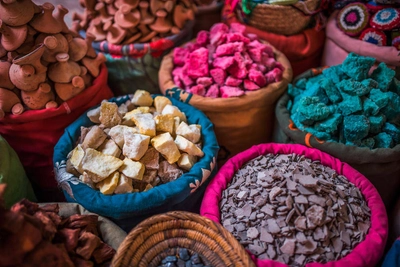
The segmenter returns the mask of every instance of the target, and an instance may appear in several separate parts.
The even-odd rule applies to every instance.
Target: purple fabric
[[[306,267],[328,266],[358,267],[375,266],[383,254],[388,234],[388,221],[386,211],[384,205],[380,196],[375,188],[368,179],[349,165],[321,151],[301,145],[293,144],[282,144],[270,143],[255,146],[234,156],[224,164],[207,188],[201,205],[200,214],[216,222],[220,223],[220,216],[219,203],[221,199],[222,193],[229,183],[237,170],[248,161],[255,158],[260,155],[264,155],[269,153],[278,154],[297,154],[302,155],[313,160],[319,160],[323,165],[328,166],[337,171],[337,173],[345,176],[351,182],[357,186],[364,196],[371,211],[371,227],[364,241],[357,245],[350,254],[339,260],[324,264],[318,263],[312,263],[306,264]],[[287,265],[270,260],[259,260],[253,256],[252,257],[257,266],[264,267],[276,266],[279,267]]]

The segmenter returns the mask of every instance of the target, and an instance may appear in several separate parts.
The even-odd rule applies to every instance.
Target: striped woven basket
[[[257,4],[249,15],[246,15],[242,10],[242,5],[240,0],[236,10],[239,18],[241,18],[243,22],[254,27],[264,31],[284,35],[292,35],[300,33],[309,26],[313,19],[313,15],[317,13],[321,0],[306,0],[302,1],[299,1],[295,4],[289,5]]]
[[[145,267],[150,266],[159,266],[164,258],[176,254],[178,248],[184,248],[188,249],[190,253],[198,253],[204,264],[211,266],[221,266],[232,267],[255,266],[248,254],[235,238],[223,226],[197,214],[186,212],[174,211],[163,214],[156,215],[145,220],[135,227],[128,235],[119,248],[111,263],[113,267],[141,266]]]

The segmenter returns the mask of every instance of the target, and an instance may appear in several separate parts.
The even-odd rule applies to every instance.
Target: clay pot
[[[153,31],[149,33],[145,36],[141,37],[138,41],[140,43],[144,43],[149,41],[153,38],[158,34],[156,31]]]
[[[115,4],[114,2],[116,8],[119,9],[123,5],[128,5],[133,9],[137,7],[139,3],[139,0],[115,0]]]
[[[127,31],[120,27],[116,24],[113,24],[112,21],[107,21],[104,25],[104,29],[107,33],[107,38],[106,36],[107,41],[113,44],[120,44],[125,37],[127,33]]]
[[[50,108],[58,106],[56,102],[53,100],[55,100],[55,96],[51,89],[51,86],[47,83],[41,83],[36,91],[22,91],[21,93],[21,97],[24,104],[29,108],[35,110],[46,108]]]
[[[139,32],[135,34],[128,38],[127,40],[122,43],[123,45],[130,44],[131,44],[138,40],[142,35],[143,34]]]
[[[161,9],[165,9],[165,7],[166,1],[160,0],[150,0],[150,9],[152,14],[156,14],[157,11]]]
[[[88,29],[87,28],[87,33],[89,33],[95,36],[95,41],[102,41],[106,39],[107,33],[103,28],[104,24],[101,20],[100,18],[96,18],[92,20]]]
[[[31,65],[34,67],[35,71],[36,74],[43,73],[47,72],[47,67],[46,67],[41,63],[41,59],[43,55],[46,50],[46,48],[44,44],[38,44],[35,49],[31,52],[25,55],[21,56],[19,56],[13,59],[13,64],[22,65]]]
[[[150,24],[154,21],[155,17],[149,13],[148,9],[149,5],[150,4],[146,1],[140,1],[139,5],[140,9],[141,17],[141,22],[139,23],[146,25]]]
[[[101,21],[105,22],[112,18],[107,12],[107,10],[105,4],[102,2],[100,2],[96,4],[95,9],[99,14],[98,17]]]
[[[188,20],[193,20],[194,18],[194,13],[192,9],[188,8],[185,7],[181,5],[177,5],[174,10],[173,18],[175,25],[182,30],[185,24]]]
[[[74,76],[71,82],[72,83],[56,83],[54,84],[55,88],[55,90],[60,99],[64,101],[66,101],[70,99],[81,92],[86,88],[85,86],[85,82],[83,78],[79,76]]]
[[[24,110],[23,106],[20,101],[20,100],[16,94],[12,91],[2,88],[0,88],[0,118],[4,118],[5,114],[6,113],[10,112],[15,115],[17,115],[21,114]]]
[[[6,25],[4,21],[0,20],[1,45],[5,50],[9,51],[13,51],[15,50],[23,44],[26,39],[28,31],[28,29],[27,25],[17,26],[19,27],[10,27]]]
[[[28,31],[27,36],[24,42],[16,51],[20,54],[26,54],[32,51],[35,45],[35,36],[37,32],[37,31],[30,26],[28,24]]]
[[[74,76],[78,76],[80,74],[81,70],[78,64],[69,59],[69,55],[66,53],[60,53],[56,55],[57,63],[54,63],[49,66],[48,75],[49,79],[53,81],[53,82],[62,83],[67,83],[71,82],[71,81]]]
[[[96,52],[93,47],[92,44],[95,39],[95,36],[88,32],[87,31],[85,40],[87,48],[87,52],[86,56],[91,58],[95,58],[96,56]]]
[[[168,14],[165,10],[161,9],[155,13],[157,17],[157,18],[154,24],[150,25],[150,28],[154,31],[155,31],[159,33],[168,33],[172,27],[172,25],[170,21],[166,19],[166,17]]]
[[[63,27],[56,18],[53,17],[53,12],[55,8],[53,4],[47,2],[42,5],[43,12],[34,17],[30,22],[30,25],[36,30],[42,33],[55,34],[59,33],[62,31]]]
[[[141,18],[141,14],[137,9],[133,10],[131,9],[133,9],[130,5],[122,4],[116,13],[114,17],[115,22],[122,28],[132,28],[136,27],[139,23]]]
[[[118,9],[116,8],[114,4],[114,0],[103,0],[103,1],[106,5],[107,12],[110,16],[114,16]]]
[[[88,48],[87,45],[86,41],[84,39],[77,37],[73,38],[72,35],[67,35],[67,38],[69,47],[69,51],[68,53],[71,60],[76,62],[82,59],[87,53]]]
[[[37,89],[40,83],[44,82],[46,79],[46,72],[47,68],[41,63],[40,59],[45,49],[43,44],[36,49],[30,53],[26,55],[22,56],[18,56],[13,59],[13,63],[10,68],[9,76],[13,84],[19,89],[25,91],[33,91]]]
[[[70,35],[71,33],[74,37],[79,36],[79,31],[83,29],[80,25],[80,22],[78,21],[74,21],[73,20],[72,25],[70,29]]]
[[[10,90],[14,88],[15,87],[13,83],[11,81],[9,77],[9,72],[11,65],[11,63],[7,61],[0,61],[0,88],[10,89]]]
[[[79,66],[81,67],[81,72],[80,76],[83,78],[85,85],[85,87],[87,87],[91,85],[93,80],[92,76],[89,74],[87,68],[83,66]]]
[[[89,72],[93,77],[97,77],[99,75],[100,71],[100,65],[106,61],[106,59],[103,53],[98,53],[96,57],[97,58],[91,59],[93,58],[84,57],[82,60],[82,64],[86,67]]]
[[[96,11],[95,10],[95,6],[97,1],[95,0],[79,0],[80,5],[86,9],[92,12]]]
[[[59,33],[59,34],[50,35],[46,34],[41,34],[37,37],[36,42],[37,44],[44,43],[44,44],[46,48],[42,58],[45,61],[51,63],[57,62],[56,57],[57,54],[62,53],[68,53],[69,49],[68,41],[67,40],[64,36],[64,35]]]
[[[19,0],[17,1],[11,1],[8,4],[3,1],[0,1],[0,17],[7,25],[15,27],[16,26],[21,26],[27,24],[33,17],[36,9],[36,5],[30,0]]]
[[[1,58],[7,55],[7,49],[6,51],[2,45],[1,46],[1,41],[0,44],[0,58]]]
[[[69,33],[69,29],[64,20],[65,15],[70,11],[62,5],[57,5],[57,9],[55,13],[54,12],[54,17],[58,22],[61,26],[62,27],[61,32],[64,33]]]

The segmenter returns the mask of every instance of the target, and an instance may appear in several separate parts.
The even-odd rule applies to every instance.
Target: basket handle
[[[187,92],[177,87],[172,87],[174,88],[168,89],[166,90],[165,95],[173,98],[184,103],[189,104],[190,101],[193,95],[193,94]]]

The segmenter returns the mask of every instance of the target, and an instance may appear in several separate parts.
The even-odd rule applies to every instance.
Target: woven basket
[[[192,253],[198,253],[204,264],[214,266],[255,266],[246,251],[230,233],[220,225],[204,217],[193,213],[177,211],[173,211],[164,214],[156,215],[142,222],[131,231],[121,245],[113,259],[112,264],[113,267],[139,266],[159,266],[161,262],[166,256],[175,255],[177,248],[186,248]]]
[[[251,14],[247,16],[241,10],[241,4],[238,5],[238,14],[245,23],[264,31],[284,35],[293,35],[301,32],[308,27],[313,17],[313,15],[319,6],[321,0],[303,0],[305,1],[300,1],[293,5],[283,5],[261,4],[256,5]]]

